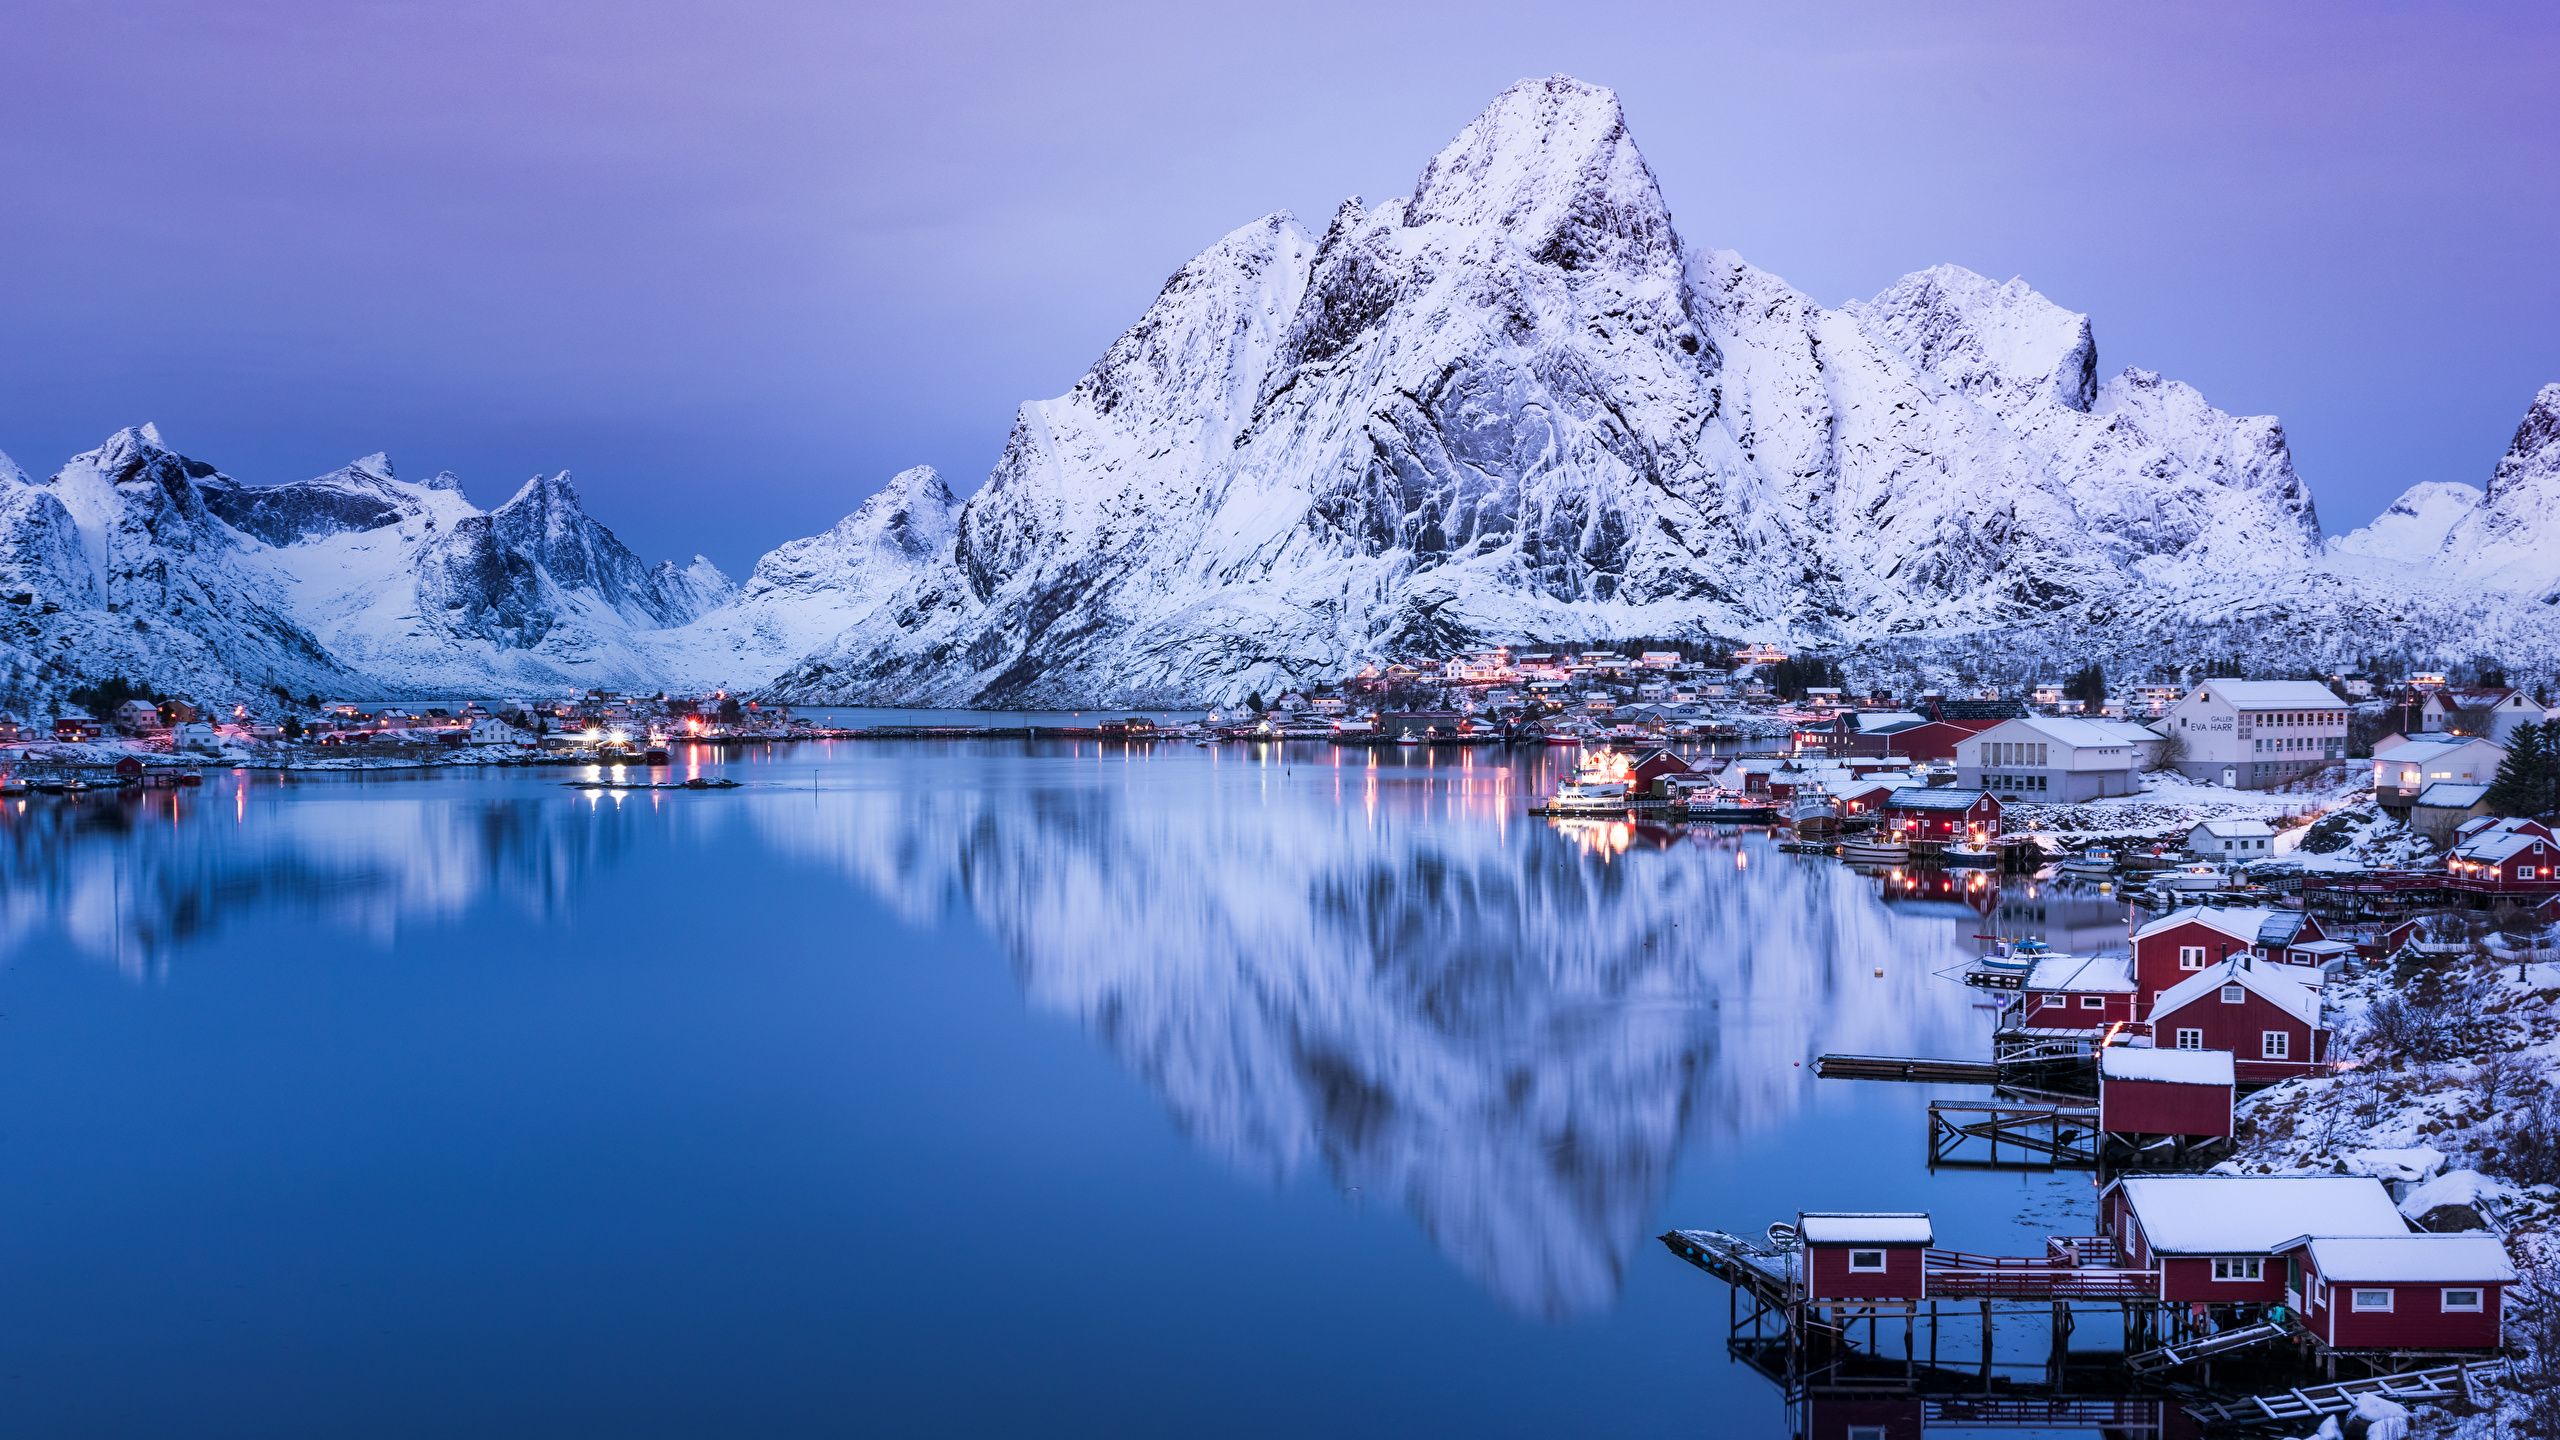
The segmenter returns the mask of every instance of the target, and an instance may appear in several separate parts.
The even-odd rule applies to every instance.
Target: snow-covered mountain
[[[535,478],[494,511],[478,511],[449,474],[422,483],[402,481],[379,453],[312,480],[252,487],[176,452],[148,425],[123,431],[38,484],[12,466],[0,471],[0,643],[17,669],[63,677],[124,675],[205,699],[256,698],[262,691],[487,694],[579,683],[651,684],[656,678],[639,636],[689,622],[729,601],[735,589],[707,560],[650,568],[583,510],[565,474]]]
[[[2371,524],[2331,542],[2332,561],[2342,569],[2448,595],[2488,593],[2521,597],[2542,606],[2560,602],[2560,383],[2540,389],[2483,489],[2467,485],[2428,481],[2412,487]]]
[[[1685,244],[1608,90],[1557,77],[1514,85],[1428,164],[1409,196],[1341,206],[1319,238],[1277,214],[1234,231],[1177,273],[1147,312],[1064,397],[1024,407],[993,477],[960,514],[953,549],[866,622],[784,674],[774,689],[792,698],[996,703],[1229,696],[1395,654],[1534,637],[1779,634],[1831,642],[2099,619],[2307,570],[2320,553],[2318,523],[2275,420],[2223,415],[2189,387],[2137,369],[2100,380],[2090,322],[2028,289],[1946,265],[1910,276],[1871,300],[1828,309],[1735,256]]]

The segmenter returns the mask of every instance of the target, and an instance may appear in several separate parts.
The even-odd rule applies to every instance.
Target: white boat
[[[2157,888],[2177,893],[2207,892],[2231,888],[2234,883],[2229,875],[2219,867],[2204,862],[2175,868],[2156,877],[2152,883]]]
[[[2095,877],[2111,877],[2116,869],[2117,861],[2113,851],[2100,846],[2082,851],[2063,862],[2059,868],[2062,874]]]
[[[1949,845],[1940,853],[1940,862],[1946,867],[1979,869],[1995,868],[2001,863],[1997,852],[1990,847],[1964,842]]]
[[[1864,836],[1843,841],[1840,847],[1840,859],[1851,864],[1887,864],[1900,863],[1908,859],[1910,852],[1909,844],[1901,839]]]
[[[1399,746],[1413,746],[1421,743],[1420,739],[1413,730],[1407,728],[1400,731],[1396,741]]]
[[[1623,779],[1583,779],[1563,782],[1550,799],[1547,808],[1550,813],[1617,813],[1625,811],[1630,803],[1631,786]]]

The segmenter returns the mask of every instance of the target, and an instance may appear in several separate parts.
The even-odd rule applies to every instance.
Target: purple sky
[[[1690,243],[1734,249],[1832,304],[1942,259],[2031,283],[2095,319],[2104,367],[2140,364],[2194,382],[2224,409],[2282,415],[2330,529],[2350,528],[2417,479],[2483,480],[2537,385],[2560,378],[2560,12],[2548,5],[1663,4],[880,5],[594,0],[186,4],[10,0],[0,34],[0,447],[39,474],[123,424],[156,418],[179,447],[252,481],[295,478],[386,448],[410,475],[451,467],[485,505],[538,469],[571,468],[595,511],[649,556],[704,550],[738,574],[768,545],[826,526],[904,464],[936,463],[964,493],[984,477],[1019,402],[1063,391],[1185,258],[1240,222],[1281,207],[1320,222],[1342,195],[1390,196],[1504,83],[1558,71],[1616,87]]]

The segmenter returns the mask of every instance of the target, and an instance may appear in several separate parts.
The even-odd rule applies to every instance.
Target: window
[[[2239,984],[2228,984],[2220,988],[2220,1001],[2225,1004],[2242,1004],[2246,998],[2246,988]]]
[[[2289,1058],[2289,1033],[2279,1030],[2262,1031],[2262,1059],[2280,1060]]]
[[[1854,1273],[1879,1273],[1887,1270],[1886,1251],[1879,1249],[1853,1249],[1848,1252],[1848,1269]]]
[[[2257,1257],[2217,1257],[2213,1262],[2213,1279],[2218,1282],[2255,1282],[2263,1279],[2264,1259]]]
[[[2179,967],[2183,970],[2201,970],[2207,965],[2207,952],[2204,946],[2181,946],[2179,950]]]
[[[2359,1289],[2351,1290],[2350,1309],[2356,1312],[2390,1312],[2393,1308],[2393,1291],[2389,1289]]]
[[[2476,1288],[2447,1288],[2441,1291],[2441,1309],[2446,1312],[2479,1312],[2484,1309],[2483,1290]]]
[[[2106,1003],[2105,997],[2098,995],[2082,995],[2079,1001],[2080,1008],[2086,1010],[2104,1010]]]
[[[2181,1027],[2176,1030],[2174,1048],[2180,1050],[2203,1050],[2203,1031],[2199,1028],[2189,1028]]]

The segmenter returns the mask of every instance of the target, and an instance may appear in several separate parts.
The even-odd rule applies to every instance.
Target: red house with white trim
[[[2232,1136],[2237,1077],[2232,1054],[2218,1050],[2180,1050],[2118,1044],[2103,1048],[2098,1053],[2099,1129],[2107,1134],[2212,1139]]]
[[[2267,908],[2198,906],[2171,911],[2138,927],[2132,935],[2138,1010],[2147,1011],[2162,992],[2234,956],[2247,956],[2294,968],[2296,981],[2316,990],[2324,977],[2319,967],[2344,947],[2331,943],[2316,918],[2300,911]]]
[[[2305,1329],[2326,1344],[2339,1350],[2489,1350],[2501,1347],[2503,1294],[2518,1274],[2501,1240],[2490,1234],[2401,1234],[2373,1237],[2302,1237],[2287,1247]]]
[[[1894,835],[1912,842],[1936,844],[1991,840],[2001,834],[2001,802],[1987,791],[1943,787],[1903,786],[1886,798],[1877,810],[1880,833]]]
[[[2449,877],[2462,883],[2463,888],[2498,893],[2542,894],[2560,889],[2560,846],[2549,829],[2536,820],[2506,818],[2466,834],[2445,861]]]
[[[2018,1030],[2062,1036],[2087,1036],[2136,1019],[2135,986],[2128,961],[2121,957],[2051,956],[2038,961],[2025,977],[2005,1023]]]
[[[1795,1227],[1804,1258],[1804,1294],[1812,1302],[1905,1302],[1923,1299],[1926,1287],[1925,1254],[1935,1240],[1930,1219],[1926,1212],[1801,1212]]]
[[[2256,963],[2243,955],[2196,974],[2157,996],[2147,1017],[2155,1046],[2179,1050],[2220,1050],[2232,1053],[2238,1080],[2248,1083],[2270,1083],[2324,1068],[2329,1034],[2321,1021],[2321,996],[2284,973],[2289,967]]]
[[[2158,1298],[2168,1302],[2264,1305],[2284,1302],[2289,1286],[2285,1256],[2306,1235],[2401,1235],[2409,1231],[2382,1182],[2363,1176],[2274,1177],[2205,1175],[2201,1176],[2134,1176],[2116,1180],[2101,1196],[2098,1216],[2131,1268],[2159,1270]]]

